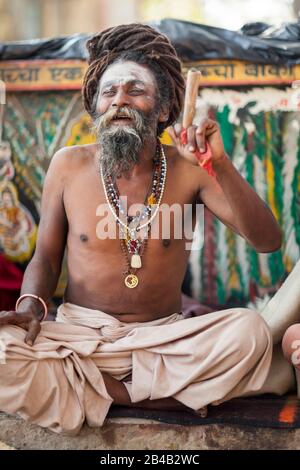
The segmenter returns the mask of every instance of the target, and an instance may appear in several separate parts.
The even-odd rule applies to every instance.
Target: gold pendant
[[[126,286],[129,288],[135,288],[138,284],[139,281],[137,276],[134,274],[131,274],[127,275],[124,281]]]

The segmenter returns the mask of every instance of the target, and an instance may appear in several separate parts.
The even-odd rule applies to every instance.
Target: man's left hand
[[[173,127],[169,127],[168,130],[170,136],[180,155],[190,162],[195,165],[199,165],[199,158],[196,157],[196,152],[202,154],[204,158],[207,151],[207,143],[209,144],[211,157],[212,162],[223,159],[226,155],[218,123],[210,119],[204,119],[198,126],[192,125],[186,130],[187,134],[187,143],[183,145],[181,136],[182,130],[182,124],[177,124]],[[200,160],[201,162],[201,155]]]

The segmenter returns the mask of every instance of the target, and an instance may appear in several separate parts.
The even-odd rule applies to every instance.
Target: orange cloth
[[[200,166],[205,169],[210,176],[214,178],[216,177],[216,175],[213,169],[212,162],[212,156],[211,149],[207,141],[206,143],[206,151],[202,153],[200,151],[196,151],[195,154]],[[187,144],[187,129],[183,129],[180,136],[182,144],[185,145]]]

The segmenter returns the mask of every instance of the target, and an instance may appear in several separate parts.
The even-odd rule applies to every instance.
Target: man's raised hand
[[[168,130],[170,136],[180,155],[182,156],[194,165],[201,163],[201,155],[205,159],[208,152],[207,142],[209,146],[210,156],[212,162],[223,159],[226,155],[223,142],[221,135],[219,126],[217,122],[210,119],[204,119],[198,126],[193,125],[184,130],[181,124],[177,124],[173,127],[169,127]],[[184,133],[186,130],[186,138]],[[198,158],[196,155],[197,152]]]

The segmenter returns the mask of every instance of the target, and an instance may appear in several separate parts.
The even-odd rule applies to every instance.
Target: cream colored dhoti
[[[32,347],[24,343],[25,331],[19,327],[9,325],[0,328],[0,337],[6,363],[0,364],[0,410],[9,413],[15,413],[30,421],[57,432],[77,433],[85,420],[91,426],[101,426],[113,401],[107,392],[101,371],[105,372],[121,381],[131,373],[131,382],[124,382],[133,403],[146,399],[152,400],[173,397],[195,411],[209,404],[216,405],[232,398],[260,393],[270,370],[272,354],[272,338],[267,324],[256,312],[245,309],[228,309],[193,318],[184,319],[180,313],[153,321],[141,323],[124,323],[103,312],[65,303],[59,307],[56,322],[44,322],[40,333]]]

